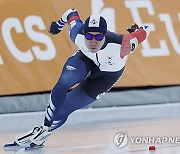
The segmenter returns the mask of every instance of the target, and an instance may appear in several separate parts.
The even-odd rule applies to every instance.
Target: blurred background
[[[57,35],[52,35],[48,33],[48,26],[53,21],[57,21],[65,11],[71,8],[76,8],[83,21],[92,14],[101,14],[107,21],[109,30],[122,34],[127,34],[126,29],[134,23],[140,25],[149,25],[151,30],[149,38],[140,45],[133,54],[130,54],[123,77],[119,80],[111,91],[89,106],[74,113],[68,120],[69,125],[76,125],[90,123],[97,123],[106,121],[110,122],[117,121],[124,121],[136,119],[159,118],[171,118],[179,117],[180,87],[180,33],[179,29],[180,25],[180,2],[177,0],[166,1],[162,0],[98,0],[78,0],[74,1],[70,0],[0,0],[0,8],[1,12],[0,25],[0,92],[0,122],[4,127],[0,127],[0,131],[7,131],[23,129],[28,129],[42,123],[44,112],[48,103],[50,91],[56,83],[61,73],[63,65],[69,56],[73,54],[77,48],[71,41],[68,34],[68,25],[66,25],[62,32]]]

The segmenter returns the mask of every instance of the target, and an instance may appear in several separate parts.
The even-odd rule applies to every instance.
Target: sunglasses
[[[85,36],[86,39],[89,40],[93,40],[94,37],[96,41],[101,41],[104,37],[104,35],[102,34],[98,34],[94,35],[89,33],[86,33]]]

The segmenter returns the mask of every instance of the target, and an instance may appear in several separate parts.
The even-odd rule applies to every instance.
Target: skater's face
[[[100,48],[101,48],[105,41],[105,37],[104,34],[97,32],[89,32],[85,34],[84,35],[85,43],[87,47],[90,51],[94,53],[98,52]]]

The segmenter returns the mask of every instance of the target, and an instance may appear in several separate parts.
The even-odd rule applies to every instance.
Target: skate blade
[[[3,149],[6,151],[10,151],[15,150],[15,151],[21,149],[23,147],[21,147],[17,144],[15,142],[13,143],[9,143],[4,145]]]

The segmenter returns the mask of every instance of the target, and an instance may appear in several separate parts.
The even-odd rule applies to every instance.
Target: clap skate
[[[26,150],[32,149],[43,148],[44,146],[43,144],[51,134],[52,132],[49,127],[44,126],[40,126],[42,127],[36,127],[34,128],[30,131],[23,134],[19,135],[16,137],[14,142],[9,144],[5,144],[4,146],[4,150],[13,150],[23,148]]]

